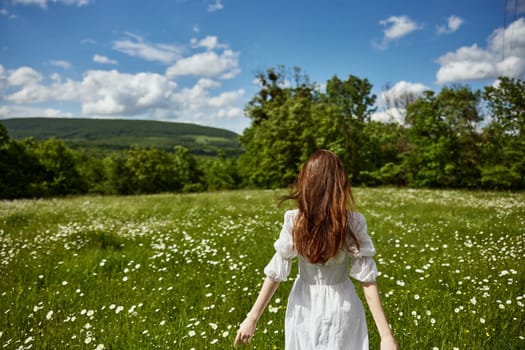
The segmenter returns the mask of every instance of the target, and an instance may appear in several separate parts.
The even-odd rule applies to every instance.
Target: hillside
[[[140,120],[81,119],[63,118],[19,118],[15,119],[4,119],[0,121],[7,129],[11,138],[18,139],[32,137],[38,140],[42,140],[54,137],[62,140],[72,148],[102,151],[122,150],[134,145],[141,147],[147,147],[154,146],[161,149],[172,150],[177,144],[189,148],[194,155],[216,155],[219,149],[230,157],[240,154],[241,150],[236,133],[227,130],[186,123],[165,122]]]

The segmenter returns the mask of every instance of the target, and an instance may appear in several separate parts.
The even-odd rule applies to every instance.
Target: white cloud
[[[53,60],[49,63],[53,66],[55,66],[63,69],[66,70],[70,69],[72,66],[73,65],[69,62],[64,60]]]
[[[229,79],[234,77],[240,73],[238,58],[239,53],[229,50],[225,50],[220,56],[216,53],[210,51],[193,55],[189,57],[181,59],[167,69],[166,74],[169,77],[189,75],[208,77],[213,77],[217,76],[223,79]]]
[[[382,92],[379,97],[379,103],[383,105],[387,104],[387,101],[391,101],[398,100],[402,101],[406,99],[415,98],[420,97],[424,91],[431,90],[431,89],[423,84],[419,83],[415,83],[404,81],[398,81],[395,85],[391,87],[387,90]]]
[[[49,2],[50,3],[61,3],[65,5],[76,6],[80,7],[86,5],[87,5],[93,1],[91,0],[14,0],[12,1],[16,4],[31,5],[35,5],[39,6],[43,8],[47,8]]]
[[[406,16],[392,16],[388,18],[380,21],[380,24],[388,27],[383,31],[384,35],[381,41],[373,44],[376,48],[382,49],[386,49],[391,41],[397,40],[417,30],[422,29],[422,25],[418,24],[408,17]]]
[[[447,21],[447,25],[442,25],[437,27],[437,33],[440,34],[449,34],[454,32],[457,31],[464,22],[464,20],[457,16],[453,15],[448,17]]]
[[[414,31],[420,29],[420,26],[418,25],[412,20],[406,16],[392,16],[387,19],[379,21],[381,22],[379,23],[386,26],[391,25],[390,27],[384,30],[384,37],[389,40],[398,39],[409,34]]]
[[[383,111],[374,113],[370,119],[383,122],[392,122],[403,123],[406,113],[406,108],[407,104],[422,96],[424,91],[431,90],[430,88],[420,83],[415,83],[404,81],[398,81],[396,84],[380,94],[378,101],[378,105]]]
[[[404,122],[404,118],[406,113],[406,111],[398,108],[389,108],[388,110],[373,113],[371,116],[371,120],[386,123],[397,123],[401,124]]]
[[[109,58],[105,56],[96,54],[93,57],[93,61],[97,63],[114,65],[117,64],[117,61]]]
[[[211,50],[219,48],[227,48],[227,46],[222,44],[219,44],[218,39],[216,36],[208,36],[203,39],[199,41],[195,38],[191,39],[191,44],[193,48],[204,47],[209,50]]]
[[[200,32],[200,28],[198,24],[193,25],[193,29],[192,27],[193,32],[198,33]]]
[[[223,9],[223,3],[222,5],[221,0],[216,0],[215,3],[209,4],[207,8],[208,13],[209,12],[213,12],[218,11]]]
[[[507,76],[520,78],[525,75],[525,18],[520,18],[508,26],[506,29],[500,28],[494,31],[488,38],[486,48],[481,48],[476,44],[459,48],[454,52],[450,52],[438,58],[438,62],[440,67],[436,75],[437,81],[439,84],[461,81],[466,81],[488,79],[494,79],[500,76]]]
[[[51,105],[55,101],[67,101],[69,105],[77,103],[80,111],[76,116],[95,117],[125,117],[138,116],[144,118],[185,121],[221,127],[223,122],[231,123],[230,128],[234,128],[234,120],[241,122],[243,117],[242,106],[245,91],[241,89],[213,94],[211,90],[221,88],[221,82],[207,78],[201,78],[191,87],[178,89],[177,84],[164,75],[149,73],[126,74],[113,70],[97,70],[87,71],[81,80],[62,79],[59,74],[54,73],[47,85],[41,75],[30,67],[22,67],[12,72],[6,72],[0,64],[0,82],[4,82],[3,92],[4,100],[7,104],[3,106],[0,115],[12,117],[25,116],[65,115],[65,113],[55,108],[30,107],[29,104],[40,104]]]
[[[38,83],[42,80],[42,76],[37,72],[29,67],[25,66],[17,69],[9,74],[7,78],[7,86],[20,86],[33,85]],[[3,66],[2,69],[3,71]]]
[[[29,117],[62,117],[60,118],[68,117],[72,117],[71,113],[66,112],[53,108],[23,106],[15,105],[10,106],[0,106],[0,118],[15,118],[20,117],[24,118]]]
[[[147,112],[150,109],[165,107],[177,85],[162,75],[151,73],[126,74],[113,70],[109,71],[95,70],[86,73],[80,85],[82,108],[83,113],[87,114],[102,115],[136,115]]]
[[[158,61],[165,64],[169,64],[172,63],[181,57],[182,49],[176,45],[168,44],[160,44],[148,43],[140,36],[130,33],[126,34],[131,38],[115,41],[113,44],[113,49],[134,57],[138,57],[150,61]]]

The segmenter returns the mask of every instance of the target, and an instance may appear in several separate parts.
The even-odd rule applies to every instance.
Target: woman
[[[348,276],[348,264],[351,263],[350,275],[361,282],[366,300],[380,334],[382,350],[394,350],[398,348],[384,313],[376,283],[377,269],[372,257],[376,252],[367,231],[366,220],[360,213],[349,211],[353,204],[350,184],[340,160],[333,152],[321,150],[314,153],[303,166],[289,196],[283,198],[295,200],[298,208],[285,213],[284,224],[278,240],[274,244],[276,253],[264,270],[266,277],[258,297],[247,317],[241,324],[234,342],[235,346],[251,341],[258,321],[280,283],[287,278],[291,270],[292,259],[298,257],[299,274],[293,285],[288,301],[285,323],[285,350],[339,349],[362,350],[368,349],[368,334],[364,309]]]

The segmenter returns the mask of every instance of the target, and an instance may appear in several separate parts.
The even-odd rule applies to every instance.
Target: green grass
[[[268,191],[236,191],[219,193],[122,197],[79,197],[63,199],[0,201],[0,345],[6,349],[96,348],[117,349],[231,349],[237,327],[257,295],[263,276],[262,270],[273,254],[272,244],[279,232],[285,208],[277,207],[275,199],[279,193]],[[386,313],[402,349],[523,349],[525,345],[525,267],[525,193],[516,193],[357,188],[354,193],[361,211],[367,216],[369,230],[378,252],[376,258],[381,274],[378,280]],[[283,349],[283,318],[293,278],[282,284],[260,322],[253,343],[243,348]],[[372,349],[379,349],[379,340],[371,317],[367,314]]]

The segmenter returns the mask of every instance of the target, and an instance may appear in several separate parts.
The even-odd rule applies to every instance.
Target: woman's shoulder
[[[286,210],[284,214],[285,221],[286,220],[293,220],[299,212],[299,209],[295,208],[297,209]]]
[[[360,227],[364,225],[366,225],[366,220],[365,216],[361,213],[356,211],[350,211],[349,213],[350,217],[350,221],[353,226]]]

